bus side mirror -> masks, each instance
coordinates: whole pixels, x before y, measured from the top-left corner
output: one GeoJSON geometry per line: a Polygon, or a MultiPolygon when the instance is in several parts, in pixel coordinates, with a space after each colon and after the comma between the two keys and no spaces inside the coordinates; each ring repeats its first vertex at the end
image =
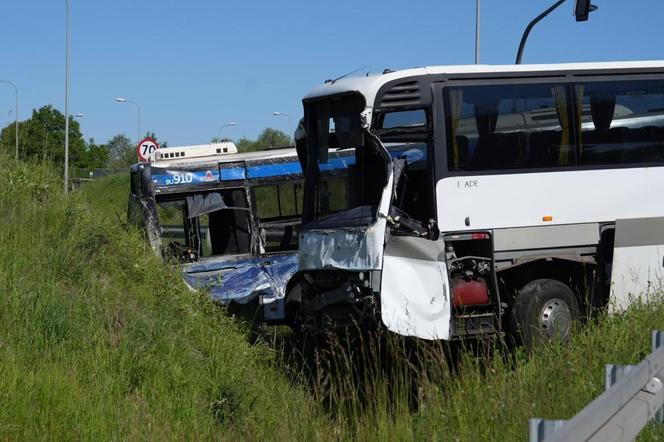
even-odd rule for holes
{"type": "Polygon", "coordinates": [[[597,10],[597,6],[591,4],[591,0],[576,0],[575,9],[574,14],[577,22],[583,21],[587,21],[589,17],[590,12],[597,10]]]}

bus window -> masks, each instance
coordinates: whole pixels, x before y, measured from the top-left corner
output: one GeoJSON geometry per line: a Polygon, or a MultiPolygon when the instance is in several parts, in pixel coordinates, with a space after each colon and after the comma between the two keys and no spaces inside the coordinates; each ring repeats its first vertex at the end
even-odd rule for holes
{"type": "Polygon", "coordinates": [[[426,113],[424,109],[416,109],[412,110],[389,112],[384,115],[381,127],[384,130],[402,128],[402,129],[422,127],[426,127],[427,121],[426,113]]]}
{"type": "Polygon", "coordinates": [[[289,217],[299,217],[301,213],[301,184],[283,184],[279,185],[256,186],[253,190],[255,199],[257,216],[262,220],[271,220],[289,217]]]}
{"type": "Polygon", "coordinates": [[[185,231],[185,223],[184,221],[186,217],[184,200],[176,200],[174,201],[168,201],[158,202],[157,207],[157,213],[161,228],[161,233],[162,245],[165,251],[168,251],[183,247],[187,243],[185,231]]]}
{"type": "Polygon", "coordinates": [[[317,202],[318,208],[318,213],[324,216],[333,213],[348,209],[349,208],[348,204],[349,196],[348,198],[347,179],[344,177],[332,177],[322,180],[318,188],[317,202]]]}
{"type": "Polygon", "coordinates": [[[513,84],[450,87],[445,89],[444,96],[448,145],[448,162],[450,171],[475,171],[562,166],[574,165],[574,153],[567,86],[562,84],[513,84]]]}
{"type": "Polygon", "coordinates": [[[577,84],[575,90],[577,100],[576,112],[582,114],[576,118],[580,123],[579,163],[583,165],[598,165],[659,162],[664,161],[664,81],[660,80],[631,81],[592,82],[577,84]]]}
{"type": "Polygon", "coordinates": [[[234,189],[224,191],[200,193],[193,193],[181,195],[182,199],[157,201],[157,211],[161,227],[162,246],[165,255],[178,259],[185,255],[185,251],[190,250],[198,258],[231,254],[245,254],[250,252],[251,233],[249,212],[243,190],[234,189]],[[203,201],[214,194],[218,195],[218,199],[223,201],[222,207],[211,207],[211,203],[203,201]]]}
{"type": "Polygon", "coordinates": [[[301,218],[302,200],[302,185],[298,183],[286,184],[259,186],[253,188],[256,213],[259,219],[259,225],[262,242],[265,252],[275,252],[297,249],[297,234],[295,228],[301,218]]]}

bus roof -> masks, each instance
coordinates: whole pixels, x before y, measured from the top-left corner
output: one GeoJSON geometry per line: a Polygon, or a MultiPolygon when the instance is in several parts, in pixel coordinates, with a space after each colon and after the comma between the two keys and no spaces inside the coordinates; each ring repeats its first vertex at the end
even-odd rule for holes
{"type": "Polygon", "coordinates": [[[536,64],[504,65],[463,65],[429,66],[388,72],[381,74],[347,77],[320,85],[315,88],[304,97],[305,101],[311,99],[353,91],[361,93],[370,106],[373,102],[380,87],[391,81],[421,75],[438,75],[459,78],[466,76],[475,76],[485,74],[492,76],[528,74],[530,75],[564,73],[615,73],[637,71],[664,71],[664,60],[649,61],[598,62],[580,63],[536,64]]]}
{"type": "Polygon", "coordinates": [[[184,158],[164,159],[157,163],[152,163],[153,167],[164,168],[184,168],[193,167],[197,168],[207,164],[213,164],[234,163],[242,161],[254,161],[269,160],[292,157],[297,157],[297,153],[295,148],[281,148],[277,149],[272,149],[248,152],[229,153],[217,155],[212,155],[193,158],[184,158]]]}

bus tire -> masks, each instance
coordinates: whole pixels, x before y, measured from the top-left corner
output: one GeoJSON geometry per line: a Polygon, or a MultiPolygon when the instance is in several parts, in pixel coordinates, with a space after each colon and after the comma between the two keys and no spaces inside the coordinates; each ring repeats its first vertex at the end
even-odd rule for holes
{"type": "Polygon", "coordinates": [[[580,310],[578,302],[572,290],[566,285],[558,280],[548,279],[538,279],[528,283],[517,293],[512,311],[513,331],[522,344],[530,351],[540,343],[548,341],[558,341],[564,343],[569,342],[574,326],[580,316],[580,310]]]}

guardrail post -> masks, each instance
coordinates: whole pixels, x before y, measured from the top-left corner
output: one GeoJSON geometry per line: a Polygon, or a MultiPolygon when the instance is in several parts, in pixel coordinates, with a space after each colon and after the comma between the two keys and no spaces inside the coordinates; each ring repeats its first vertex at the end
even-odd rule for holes
{"type": "Polygon", "coordinates": [[[549,420],[538,418],[532,418],[528,420],[529,428],[529,442],[543,442],[545,439],[549,438],[568,421],[564,420],[549,420]]]}
{"type": "Polygon", "coordinates": [[[609,390],[617,381],[632,371],[636,367],[633,365],[625,365],[605,364],[605,390],[609,390]]]}
{"type": "MultiPolygon", "coordinates": [[[[664,344],[664,332],[655,330],[653,330],[651,336],[651,350],[653,352],[664,344]]],[[[664,423],[664,408],[660,408],[655,414],[654,421],[660,423],[664,423]]]]}
{"type": "Polygon", "coordinates": [[[529,419],[528,425],[529,442],[580,440],[578,441],[634,440],[649,421],[664,423],[664,331],[653,331],[651,335],[652,352],[636,365],[605,365],[605,392],[601,394],[569,420],[549,420],[538,418],[529,419]]]}

